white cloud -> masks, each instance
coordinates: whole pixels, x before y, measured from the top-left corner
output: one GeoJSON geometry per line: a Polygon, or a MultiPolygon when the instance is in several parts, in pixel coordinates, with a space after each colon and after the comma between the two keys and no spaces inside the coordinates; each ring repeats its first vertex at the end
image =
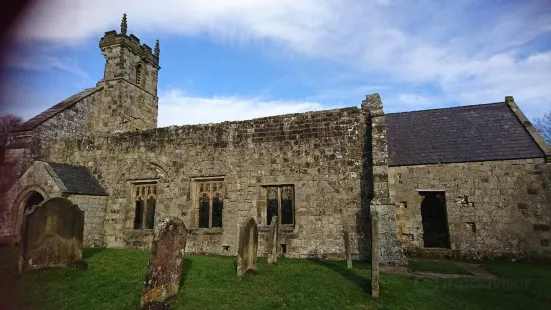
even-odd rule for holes
{"type": "MultiPolygon", "coordinates": [[[[278,54],[290,53],[318,59],[336,61],[355,69],[355,75],[382,78],[395,89],[426,85],[437,88],[442,95],[439,101],[456,100],[466,104],[503,100],[504,95],[514,95],[521,107],[531,114],[548,108],[550,95],[548,83],[551,78],[551,62],[548,46],[542,50],[534,49],[533,41],[551,34],[551,12],[547,0],[532,0],[504,3],[499,6],[474,0],[446,2],[436,1],[382,0],[375,1],[355,0],[242,0],[121,1],[50,0],[38,2],[37,6],[28,12],[28,19],[22,21],[18,34],[21,38],[65,42],[77,42],[100,34],[109,29],[119,29],[121,12],[128,13],[129,32],[140,34],[170,33],[176,35],[207,35],[227,43],[276,45],[278,54]]],[[[377,80],[364,78],[365,85],[380,84],[377,80]]],[[[332,73],[323,78],[332,79],[332,73]]],[[[397,94],[385,95],[397,98],[397,94]]]]}
{"type": "Polygon", "coordinates": [[[187,95],[183,91],[176,89],[171,89],[160,94],[159,99],[159,127],[164,127],[172,125],[215,123],[226,121],[245,120],[261,117],[318,110],[322,108],[319,103],[307,101],[273,100],[264,100],[260,98],[218,97],[207,98],[187,95]]]}
{"type": "Polygon", "coordinates": [[[30,55],[22,55],[20,52],[12,52],[2,55],[1,65],[10,68],[16,68],[33,71],[41,71],[51,69],[61,70],[75,76],[79,77],[84,81],[90,84],[95,82],[87,72],[81,68],[76,59],[67,57],[62,58],[58,57],[38,54],[30,55]]]}

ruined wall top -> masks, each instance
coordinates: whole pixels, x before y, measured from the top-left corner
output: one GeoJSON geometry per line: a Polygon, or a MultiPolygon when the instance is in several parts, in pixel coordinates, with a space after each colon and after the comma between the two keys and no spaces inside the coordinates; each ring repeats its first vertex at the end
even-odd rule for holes
{"type": "MultiPolygon", "coordinates": [[[[339,109],[291,114],[259,118],[250,120],[226,122],[211,124],[203,124],[165,127],[138,131],[130,131],[113,134],[83,136],[76,139],[63,140],[61,145],[57,145],[65,150],[78,151],[82,149],[96,149],[108,145],[125,148],[140,145],[150,151],[158,149],[164,149],[167,145],[184,144],[196,146],[211,146],[215,148],[240,147],[260,143],[271,143],[286,142],[298,144],[300,140],[317,140],[316,144],[321,144],[325,141],[337,136],[352,140],[358,140],[358,135],[363,134],[363,122],[361,111],[355,107],[349,107],[339,109]]],[[[354,152],[361,152],[360,148],[354,152]]]]}
{"type": "Polygon", "coordinates": [[[375,117],[384,115],[382,101],[380,95],[377,93],[373,93],[375,94],[366,95],[366,99],[362,101],[362,103],[361,108],[363,112],[368,114],[371,117],[375,117]]]}

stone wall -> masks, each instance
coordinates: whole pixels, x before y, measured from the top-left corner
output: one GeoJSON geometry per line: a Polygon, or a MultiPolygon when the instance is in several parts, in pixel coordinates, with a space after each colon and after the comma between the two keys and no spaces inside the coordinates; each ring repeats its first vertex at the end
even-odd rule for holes
{"type": "MultiPolygon", "coordinates": [[[[99,105],[103,90],[100,86],[95,89],[90,89],[85,91],[90,94],[78,99],[69,107],[46,119],[31,130],[11,133],[15,143],[4,150],[4,162],[0,163],[0,194],[8,189],[34,161],[36,153],[40,152],[40,148],[47,146],[49,141],[65,139],[89,133],[99,113],[99,105]]],[[[71,97],[65,100],[72,101],[71,97]]]]}
{"type": "Polygon", "coordinates": [[[67,198],[79,207],[84,213],[84,223],[83,246],[86,247],[105,247],[104,238],[104,223],[107,198],[106,196],[76,195],[69,195],[67,198]]]}
{"type": "Polygon", "coordinates": [[[450,236],[451,250],[462,256],[477,257],[490,257],[527,254],[532,255],[551,254],[550,238],[551,212],[551,164],[545,164],[544,158],[516,160],[392,167],[389,168],[390,198],[396,205],[398,231],[404,245],[409,252],[415,252],[423,249],[423,228],[421,215],[419,190],[445,190],[447,216],[450,236]]]}
{"type": "Polygon", "coordinates": [[[156,95],[146,91],[130,81],[120,78],[102,82],[106,90],[101,98],[98,116],[91,129],[95,132],[104,132],[113,133],[127,131],[145,130],[152,129],[157,127],[157,119],[158,99],[156,95]]]}
{"type": "Polygon", "coordinates": [[[99,46],[106,60],[104,74],[103,83],[106,90],[102,99],[99,116],[94,126],[94,131],[111,133],[115,132],[153,129],[157,127],[158,99],[157,92],[159,65],[158,53],[153,54],[151,48],[145,44],[140,45],[140,39],[133,35],[128,36],[124,33],[118,34],[114,31],[106,32],[100,41],[99,46]],[[137,69],[139,65],[141,69],[140,81],[137,80],[137,69]]]}
{"type": "Polygon", "coordinates": [[[239,122],[162,128],[140,132],[130,132],[102,137],[97,136],[58,142],[45,151],[43,159],[87,166],[109,193],[105,222],[105,240],[108,247],[148,247],[152,231],[133,229],[135,209],[131,197],[133,183],[139,181],[156,182],[156,222],[171,216],[181,218],[191,230],[186,251],[235,255],[237,248],[238,224],[252,216],[260,224],[260,249],[263,253],[267,242],[265,190],[263,186],[278,184],[295,185],[295,226],[281,231],[280,243],[286,244],[286,255],[292,257],[322,256],[329,257],[343,257],[342,225],[350,226],[354,255],[359,253],[356,232],[362,224],[359,215],[361,207],[361,186],[365,122],[365,117],[357,107],[334,110],[278,116],[239,122]],[[194,178],[223,177],[225,182],[223,228],[199,229],[197,223],[197,205],[194,178]]]}
{"type": "Polygon", "coordinates": [[[83,211],[85,216],[84,237],[84,247],[99,247],[104,246],[104,224],[107,196],[75,195],[64,195],[65,187],[61,181],[46,163],[37,161],[33,163],[9,190],[6,194],[0,201],[3,210],[7,210],[7,212],[3,212],[0,224],[0,237],[8,237],[18,239],[24,212],[24,206],[30,194],[35,191],[42,195],[46,199],[54,197],[66,197],[79,207],[83,211]]]}
{"type": "Polygon", "coordinates": [[[24,205],[25,201],[33,191],[40,193],[46,199],[52,197],[61,196],[61,191],[60,186],[55,182],[47,171],[43,162],[36,162],[30,167],[25,172],[18,181],[14,184],[0,201],[4,205],[2,209],[8,211],[4,213],[4,220],[1,224],[2,229],[0,231],[0,236],[19,236],[21,224],[23,219],[24,205]]]}
{"type": "Polygon", "coordinates": [[[70,138],[87,133],[92,129],[92,125],[97,117],[98,102],[102,95],[102,88],[98,87],[96,91],[78,101],[72,106],[56,114],[39,125],[33,130],[33,134],[42,141],[56,140],[70,138]]]}

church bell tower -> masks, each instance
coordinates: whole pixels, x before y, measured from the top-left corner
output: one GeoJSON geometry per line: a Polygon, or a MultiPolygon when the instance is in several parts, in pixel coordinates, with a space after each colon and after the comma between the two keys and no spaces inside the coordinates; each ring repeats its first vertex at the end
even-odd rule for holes
{"type": "Polygon", "coordinates": [[[157,40],[153,51],[147,44],[140,44],[140,39],[132,34],[127,34],[128,28],[126,15],[124,13],[119,34],[116,30],[106,32],[99,42],[99,47],[106,60],[103,80],[98,84],[103,86],[103,94],[98,113],[98,118],[94,127],[95,131],[110,133],[152,129],[157,127],[158,105],[157,89],[158,85],[159,59],[160,50],[159,41],[157,40]]]}

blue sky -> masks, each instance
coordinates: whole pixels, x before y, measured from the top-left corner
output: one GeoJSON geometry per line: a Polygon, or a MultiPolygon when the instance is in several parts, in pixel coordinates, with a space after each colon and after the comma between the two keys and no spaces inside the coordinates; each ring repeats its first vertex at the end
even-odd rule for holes
{"type": "Polygon", "coordinates": [[[280,114],[360,105],[366,94],[380,92],[386,113],[503,101],[506,95],[512,95],[530,119],[551,109],[551,0],[502,1],[322,0],[250,0],[112,1],[49,0],[29,9],[13,33],[16,48],[2,59],[2,69],[10,78],[2,88],[2,100],[11,104],[1,112],[15,112],[27,119],[84,88],[92,87],[102,78],[104,61],[97,44],[105,31],[119,28],[122,13],[127,13],[129,30],[151,47],[158,38],[161,43],[159,86],[159,126],[217,122],[280,114]]]}

